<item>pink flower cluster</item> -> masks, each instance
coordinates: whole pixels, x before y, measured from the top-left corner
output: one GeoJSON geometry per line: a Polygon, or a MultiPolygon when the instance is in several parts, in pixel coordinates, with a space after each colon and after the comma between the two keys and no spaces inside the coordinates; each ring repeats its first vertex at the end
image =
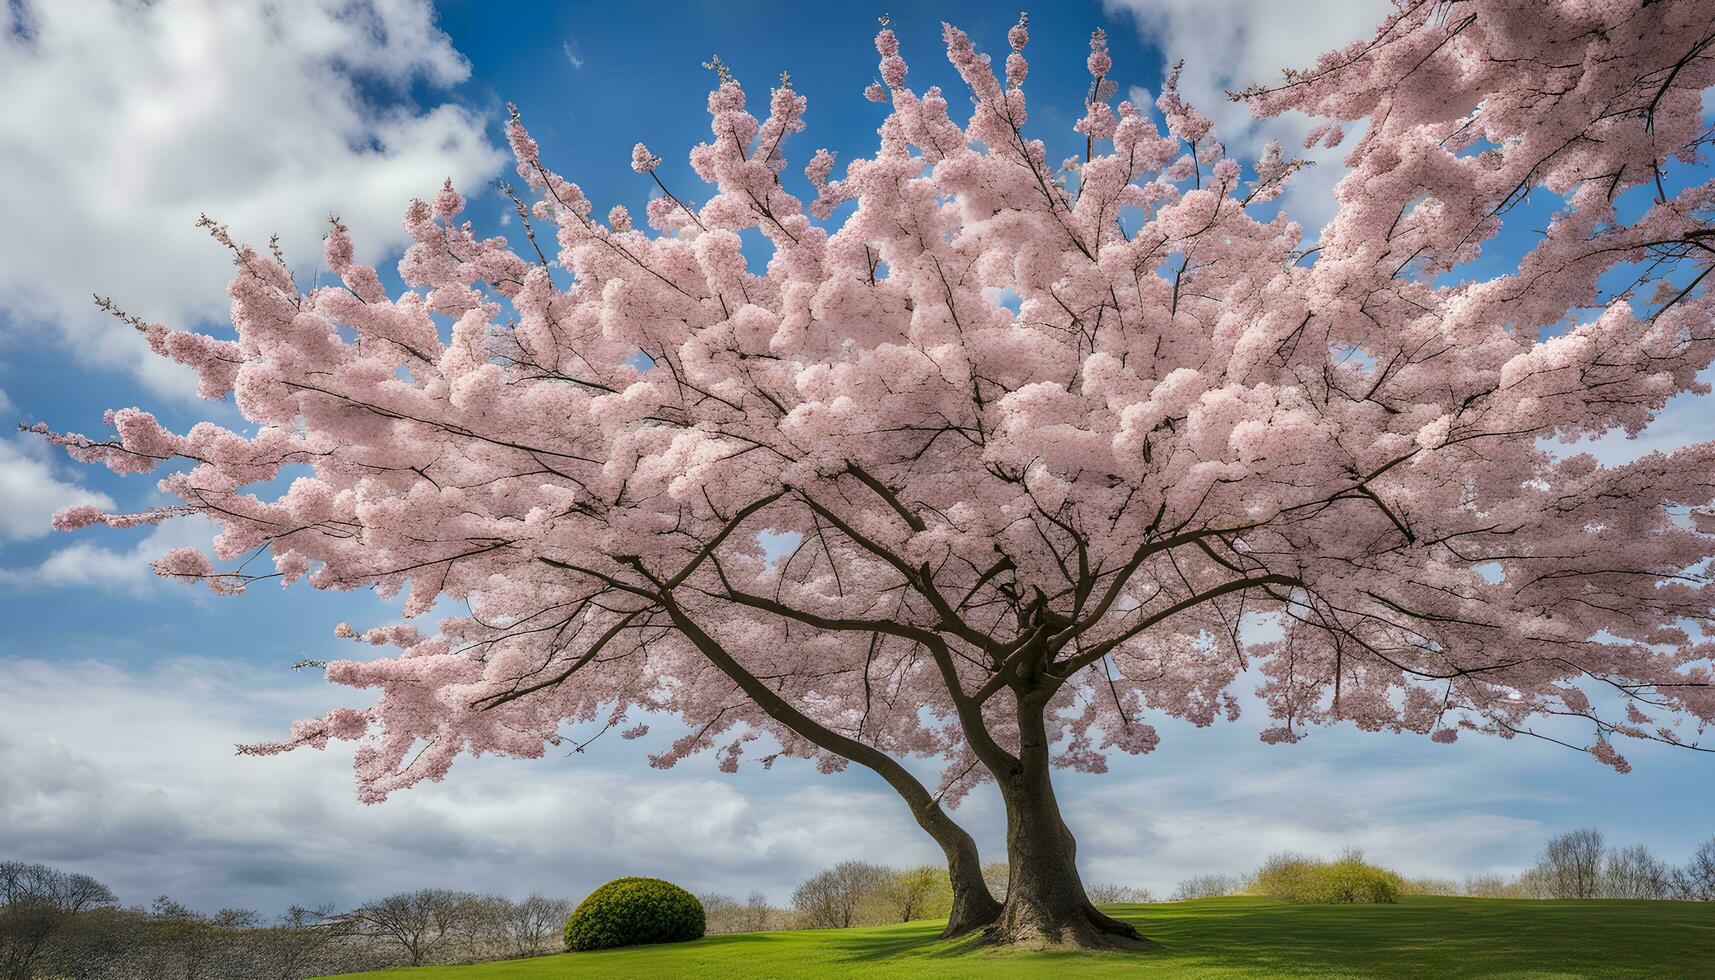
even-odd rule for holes
{"type": "MultiPolygon", "coordinates": [[[[1241,677],[1260,684],[1270,742],[1295,742],[1315,723],[1423,733],[1446,743],[1463,731],[1554,737],[1624,770],[1616,738],[1686,743],[1715,719],[1709,574],[1715,445],[1703,442],[1617,466],[1544,450],[1545,441],[1641,427],[1715,359],[1715,303],[1706,287],[1715,184],[1678,179],[1703,140],[1700,95],[1715,82],[1715,49],[1686,53],[1715,21],[1715,3],[1455,1],[1403,4],[1375,35],[1250,98],[1266,114],[1296,110],[1365,125],[1314,256],[1290,217],[1265,208],[1298,166],[1274,147],[1246,173],[1170,76],[1155,107],[1109,102],[1100,83],[1114,68],[1099,32],[1088,55],[1094,96],[1077,126],[1092,148],[1063,175],[1025,128],[1026,24],[1013,28],[1003,80],[965,33],[946,27],[945,49],[972,98],[909,88],[899,37],[882,29],[873,99],[886,105],[873,157],[810,160],[808,206],[785,183],[785,145],[804,128],[805,99],[783,84],[757,119],[735,80],[709,94],[710,136],[689,157],[709,193],[700,207],[657,200],[640,228],[619,208],[603,223],[579,186],[551,171],[516,117],[508,132],[536,219],[554,229],[547,255],[474,233],[451,186],[407,211],[406,292],[390,299],[336,222],[326,249],[337,283],[302,293],[270,256],[244,250],[230,289],[236,340],[150,327],[151,346],[197,371],[208,396],[231,395],[254,435],[205,423],[177,435],[137,408],[110,414],[111,439],[48,434],[77,458],[131,473],[182,460],[160,483],[183,506],[127,516],[73,507],[56,520],[65,529],[200,513],[222,528],[211,552],[170,551],[157,570],[232,591],[249,579],[216,566],[267,551],[283,579],[402,595],[412,618],[446,597],[471,609],[434,627],[339,632],[397,650],[390,658],[329,664],[330,680],[377,691],[373,708],[335,711],[261,751],[354,738],[365,799],[444,774],[460,753],[538,756],[580,722],[641,734],[628,711],[675,711],[691,727],[655,764],[713,748],[729,770],[755,735],[835,772],[853,747],[948,759],[943,789],[953,801],[1008,753],[1050,743],[1060,764],[1091,771],[1159,742],[1149,718],[1234,719],[1241,677]],[[1535,187],[1565,199],[1516,270],[1469,266],[1535,187]],[[1616,202],[1661,174],[1675,191],[1630,212],[1616,202]],[[1664,290],[1610,287],[1622,265],[1670,283],[1664,290]],[[739,244],[752,231],[772,246],[766,269],[753,272],[739,244]],[[793,542],[777,559],[763,549],[764,529],[793,542]],[[284,491],[260,490],[287,467],[302,473],[284,491]]],[[[652,173],[660,160],[638,143],[632,169],[652,173]]]]}

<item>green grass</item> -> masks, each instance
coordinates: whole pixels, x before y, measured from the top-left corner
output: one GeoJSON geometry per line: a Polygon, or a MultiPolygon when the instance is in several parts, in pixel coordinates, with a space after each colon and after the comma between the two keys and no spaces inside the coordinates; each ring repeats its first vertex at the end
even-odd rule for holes
{"type": "Polygon", "coordinates": [[[1130,977],[1146,970],[1152,977],[1219,978],[1306,977],[1640,978],[1715,977],[1715,905],[1635,901],[1533,901],[1414,897],[1393,906],[1296,906],[1251,896],[1163,904],[1111,906],[1107,911],[1133,924],[1162,948],[1139,954],[1018,953],[970,950],[966,944],[937,942],[938,924],[927,922],[872,928],[714,936],[696,942],[452,967],[424,967],[350,975],[344,980],[555,980],[574,977],[655,978],[883,978],[1130,977]]]}

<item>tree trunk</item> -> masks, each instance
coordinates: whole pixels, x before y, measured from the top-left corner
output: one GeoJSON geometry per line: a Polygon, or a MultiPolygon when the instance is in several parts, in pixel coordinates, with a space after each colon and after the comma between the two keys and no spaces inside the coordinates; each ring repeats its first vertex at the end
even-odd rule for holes
{"type": "Polygon", "coordinates": [[[953,900],[947,925],[941,935],[941,939],[950,939],[987,927],[996,922],[1001,912],[1001,904],[995,900],[982,876],[981,860],[974,839],[954,823],[937,807],[936,811],[951,826],[950,830],[931,831],[946,852],[953,900]]]}
{"type": "Polygon", "coordinates": [[[1133,927],[1097,911],[1086,895],[1076,865],[1076,841],[1061,816],[1050,778],[1049,748],[1042,713],[1047,703],[1044,696],[1020,696],[1020,753],[1017,765],[997,779],[1006,806],[1009,871],[1008,891],[997,919],[984,936],[990,943],[1036,948],[1141,948],[1148,944],[1133,927]]]}
{"type": "Polygon", "coordinates": [[[739,664],[733,656],[692,621],[668,592],[658,597],[676,625],[715,666],[735,682],[768,715],[813,744],[863,765],[877,773],[904,798],[918,824],[940,844],[946,857],[954,903],[942,938],[953,938],[994,923],[1001,910],[982,877],[980,856],[974,838],[950,817],[937,799],[897,761],[875,748],[823,726],[798,710],[739,664]]]}

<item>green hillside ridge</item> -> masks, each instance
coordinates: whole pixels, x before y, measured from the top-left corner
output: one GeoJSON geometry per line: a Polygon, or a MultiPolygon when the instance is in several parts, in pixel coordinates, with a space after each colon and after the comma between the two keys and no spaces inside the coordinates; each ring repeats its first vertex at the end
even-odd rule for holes
{"type": "Polygon", "coordinates": [[[1328,978],[1415,977],[1552,978],[1715,977],[1715,908],[1706,903],[1613,900],[1561,901],[1411,897],[1396,905],[1304,906],[1255,897],[1229,897],[1173,903],[1106,906],[1106,911],[1133,924],[1161,947],[1142,954],[993,951],[936,939],[939,923],[927,921],[880,927],[711,936],[695,942],[469,965],[400,969],[348,975],[343,980],[553,980],[566,977],[697,978],[712,980],[815,977],[896,978],[1129,977],[1146,968],[1152,977],[1217,978],[1307,977],[1328,978]]]}

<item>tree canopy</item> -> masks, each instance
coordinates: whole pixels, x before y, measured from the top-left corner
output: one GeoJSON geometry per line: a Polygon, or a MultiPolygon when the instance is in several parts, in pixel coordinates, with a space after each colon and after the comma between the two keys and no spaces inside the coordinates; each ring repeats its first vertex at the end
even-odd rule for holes
{"type": "MultiPolygon", "coordinates": [[[[1452,741],[1466,733],[1552,737],[1623,771],[1622,738],[1690,745],[1715,715],[1709,642],[1715,442],[1608,466],[1552,442],[1642,428],[1715,357],[1709,289],[1714,184],[1693,168],[1710,140],[1700,98],[1715,81],[1715,3],[1403,0],[1372,37],[1240,97],[1264,115],[1299,110],[1328,120],[1312,137],[1334,145],[1356,123],[1335,217],[1314,240],[1272,203],[1301,164],[1276,145],[1252,162],[1233,158],[1170,74],[1154,107],[1113,100],[1105,36],[1090,39],[1091,95],[1076,126],[1089,152],[1057,164],[1026,128],[1027,22],[1014,26],[1000,73],[960,29],[945,27],[945,50],[971,97],[911,87],[898,36],[879,31],[879,148],[840,167],[826,150],[809,157],[802,197],[788,186],[786,143],[805,128],[806,100],[783,81],[760,119],[724,66],[708,101],[711,137],[689,155],[710,193],[699,205],[662,187],[640,224],[621,206],[605,214],[547,162],[514,114],[522,241],[476,237],[452,185],[406,211],[405,293],[391,298],[335,220],[325,250],[338,284],[301,290],[279,256],[233,242],[232,340],[136,321],[155,349],[198,370],[206,397],[233,397],[254,433],[204,423],[175,434],[139,408],[111,413],[112,439],[47,433],[76,457],[137,473],[177,460],[160,485],[183,503],[136,515],[66,510],[59,525],[132,524],[202,513],[222,529],[212,552],[173,550],[156,570],[232,593],[262,578],[404,595],[410,619],[447,597],[470,607],[434,626],[339,627],[340,635],[398,649],[393,657],[328,663],[332,682],[380,691],[376,703],[306,721],[264,752],[354,738],[365,800],[443,775],[464,752],[540,756],[569,723],[596,721],[642,735],[641,713],[675,713],[690,727],[654,764],[713,749],[730,771],[753,743],[837,771],[852,759],[883,773],[922,816],[986,780],[1039,800],[1051,765],[1090,771],[1158,745],[1152,714],[1204,724],[1237,717],[1239,678],[1260,678],[1271,743],[1335,721],[1452,741]],[[1522,259],[1497,271],[1479,261],[1504,225],[1532,239],[1522,259]],[[924,788],[895,761],[911,755],[946,759],[940,786],[924,788]],[[1514,228],[1521,201],[1554,198],[1546,229],[1514,228]],[[740,246],[749,231],[772,247],[765,269],[752,269],[740,246]],[[256,491],[289,470],[289,488],[256,491]]],[[[639,143],[631,166],[652,177],[659,158],[639,143]]]]}

